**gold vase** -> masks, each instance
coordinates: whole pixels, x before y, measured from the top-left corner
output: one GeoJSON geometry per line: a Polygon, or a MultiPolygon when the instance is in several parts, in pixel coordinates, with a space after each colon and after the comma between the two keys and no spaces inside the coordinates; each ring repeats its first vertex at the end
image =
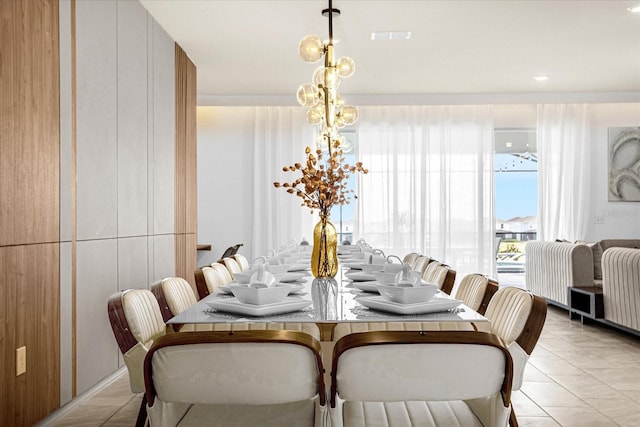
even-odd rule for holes
{"type": "Polygon", "coordinates": [[[334,277],[337,273],[338,268],[337,247],[337,231],[329,219],[328,215],[321,215],[320,220],[316,225],[314,229],[314,234],[313,249],[311,261],[312,273],[315,278],[325,278],[334,277]]]}

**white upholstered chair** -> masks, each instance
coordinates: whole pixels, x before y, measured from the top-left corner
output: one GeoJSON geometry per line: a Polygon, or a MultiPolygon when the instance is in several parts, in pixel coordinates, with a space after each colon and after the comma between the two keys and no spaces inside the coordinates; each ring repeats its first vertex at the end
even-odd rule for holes
{"type": "Polygon", "coordinates": [[[307,334],[290,331],[192,332],[168,335],[157,341],[144,361],[147,409],[152,427],[217,425],[226,427],[241,426],[311,426],[324,427],[326,423],[326,398],[319,342],[307,334]]]}
{"type": "Polygon", "coordinates": [[[228,269],[224,264],[217,262],[215,262],[211,264],[211,268],[218,273],[218,274],[222,280],[223,284],[221,286],[227,285],[229,283],[233,281],[233,277],[229,270],[228,269]]]}
{"type": "Polygon", "coordinates": [[[417,257],[412,265],[412,269],[416,271],[421,275],[423,274],[429,263],[433,262],[432,261],[429,257],[425,256],[421,256],[417,257]]]}
{"type": "Polygon", "coordinates": [[[406,264],[413,265],[413,264],[415,261],[420,255],[417,253],[413,252],[413,253],[406,254],[402,260],[402,262],[406,264]]]}
{"type": "Polygon", "coordinates": [[[226,257],[228,258],[223,258],[222,262],[223,264],[227,269],[231,275],[232,279],[236,273],[238,273],[242,272],[242,269],[235,259],[230,257],[226,257]]]}
{"type": "Polygon", "coordinates": [[[455,298],[461,301],[467,306],[481,314],[485,314],[489,302],[493,296],[498,290],[498,282],[481,274],[475,273],[466,275],[462,280],[456,290],[455,298]]]}
{"type": "MultiPolygon", "coordinates": [[[[151,291],[144,289],[130,289],[113,294],[108,300],[107,309],[111,326],[128,371],[131,391],[135,393],[145,392],[144,382],[143,363],[148,350],[155,340],[166,334],[165,324],[162,317],[158,303],[151,291]]],[[[146,418],[146,403],[143,399],[135,426],[144,426],[146,418]]]]}
{"type": "MultiPolygon", "coordinates": [[[[492,332],[500,337],[504,342],[512,356],[514,366],[513,385],[513,390],[519,390],[522,385],[526,364],[540,336],[546,318],[547,304],[544,299],[525,290],[513,287],[505,287],[497,291],[490,300],[484,315],[490,320],[492,332]]],[[[517,421],[513,410],[511,416],[511,427],[517,426],[517,421]]]]}
{"type": "Polygon", "coordinates": [[[499,338],[493,334],[473,331],[459,332],[384,332],[359,333],[348,335],[337,341],[333,354],[330,399],[330,418],[332,427],[390,426],[398,427],[427,426],[503,427],[509,422],[512,369],[511,356],[499,338]]]}
{"type": "Polygon", "coordinates": [[[437,284],[440,290],[448,294],[450,294],[454,284],[455,283],[456,271],[447,266],[436,261],[432,261],[427,266],[422,276],[423,280],[429,283],[433,283],[437,284]]]}
{"type": "Polygon", "coordinates": [[[242,271],[246,270],[250,268],[250,265],[247,259],[244,255],[240,254],[235,254],[233,257],[238,264],[242,271]]]}
{"type": "MultiPolygon", "coordinates": [[[[210,294],[214,293],[220,286],[224,286],[228,283],[220,273],[210,266],[205,266],[195,270],[194,274],[195,278],[197,292],[200,300],[210,294]]],[[[222,266],[225,270],[224,266],[222,266]]],[[[228,271],[226,271],[227,275],[228,271]]]]}
{"type": "MultiPolygon", "coordinates": [[[[197,303],[198,299],[191,286],[187,281],[179,277],[170,277],[161,280],[161,281],[152,285],[151,290],[158,301],[165,324],[170,319],[176,315],[197,303]]],[[[184,325],[174,324],[172,326],[175,331],[181,331],[184,325]]],[[[189,327],[184,330],[190,330],[193,328],[189,327]]]]}

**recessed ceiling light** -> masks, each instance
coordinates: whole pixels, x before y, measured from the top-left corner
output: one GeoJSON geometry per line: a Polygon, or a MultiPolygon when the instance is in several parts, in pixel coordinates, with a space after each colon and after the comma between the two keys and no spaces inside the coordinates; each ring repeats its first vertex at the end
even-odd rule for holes
{"type": "Polygon", "coordinates": [[[380,40],[410,40],[412,32],[408,31],[380,31],[376,32],[371,32],[371,40],[377,41],[380,40]]]}
{"type": "Polygon", "coordinates": [[[549,79],[549,77],[545,75],[537,75],[539,76],[534,76],[533,79],[537,81],[545,81],[549,79]]]}
{"type": "Polygon", "coordinates": [[[640,13],[640,5],[638,5],[631,7],[627,8],[628,11],[634,13],[640,13]]]}

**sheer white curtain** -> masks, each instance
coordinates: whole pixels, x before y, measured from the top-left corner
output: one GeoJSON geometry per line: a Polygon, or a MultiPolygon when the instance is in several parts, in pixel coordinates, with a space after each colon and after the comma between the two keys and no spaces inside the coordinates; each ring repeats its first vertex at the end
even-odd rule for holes
{"type": "MultiPolygon", "coordinates": [[[[269,249],[276,249],[294,240],[300,241],[304,237],[311,241],[315,221],[307,208],[300,206],[302,200],[294,195],[286,193],[282,188],[276,189],[273,185],[273,181],[290,182],[299,177],[296,173],[282,172],[282,167],[305,161],[305,147],[314,144],[314,129],[306,122],[304,109],[299,107],[255,107],[254,133],[253,186],[253,212],[251,245],[254,256],[266,254],[269,249]]],[[[238,165],[241,169],[247,165],[238,165]]]]}
{"type": "Polygon", "coordinates": [[[538,240],[566,239],[571,241],[584,239],[587,231],[591,186],[591,149],[589,131],[588,105],[584,104],[555,104],[551,105],[537,105],[537,141],[539,180],[538,207],[538,240]]]}
{"type": "Polygon", "coordinates": [[[358,177],[358,201],[356,205],[356,237],[363,237],[374,246],[400,256],[413,251],[425,254],[451,266],[458,271],[459,278],[468,273],[494,274],[495,264],[495,228],[493,194],[493,110],[491,106],[410,106],[404,107],[360,107],[359,142],[358,157],[369,170],[369,174],[358,177]]]}

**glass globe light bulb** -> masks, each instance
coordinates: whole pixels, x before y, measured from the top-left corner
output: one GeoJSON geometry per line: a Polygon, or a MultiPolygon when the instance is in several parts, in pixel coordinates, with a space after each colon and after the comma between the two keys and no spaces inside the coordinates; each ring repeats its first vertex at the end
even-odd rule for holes
{"type": "Polygon", "coordinates": [[[309,83],[305,83],[298,88],[297,95],[297,100],[301,106],[309,108],[314,106],[320,101],[319,90],[313,84],[309,83]]]}
{"type": "Polygon", "coordinates": [[[358,117],[358,113],[357,108],[353,106],[348,105],[344,106],[338,114],[342,121],[347,125],[353,124],[357,121],[358,117]]]}
{"type": "Polygon", "coordinates": [[[347,57],[342,57],[337,60],[336,67],[338,73],[341,77],[346,78],[350,77],[355,71],[355,62],[351,58],[347,57]]]}
{"type": "Polygon", "coordinates": [[[338,114],[335,119],[334,124],[337,128],[343,128],[346,124],[344,120],[341,116],[342,115],[338,114]]]}
{"type": "Polygon", "coordinates": [[[323,57],[324,53],[324,43],[318,36],[310,35],[303,38],[299,44],[298,51],[300,56],[304,61],[312,63],[319,61],[323,57]]]}
{"type": "Polygon", "coordinates": [[[337,88],[340,83],[340,78],[336,72],[335,69],[331,68],[320,67],[315,70],[312,78],[312,82],[319,86],[330,88],[337,88]]]}
{"type": "Polygon", "coordinates": [[[309,124],[316,125],[320,124],[324,118],[324,107],[322,104],[318,104],[313,107],[307,112],[307,121],[309,124]]]}

